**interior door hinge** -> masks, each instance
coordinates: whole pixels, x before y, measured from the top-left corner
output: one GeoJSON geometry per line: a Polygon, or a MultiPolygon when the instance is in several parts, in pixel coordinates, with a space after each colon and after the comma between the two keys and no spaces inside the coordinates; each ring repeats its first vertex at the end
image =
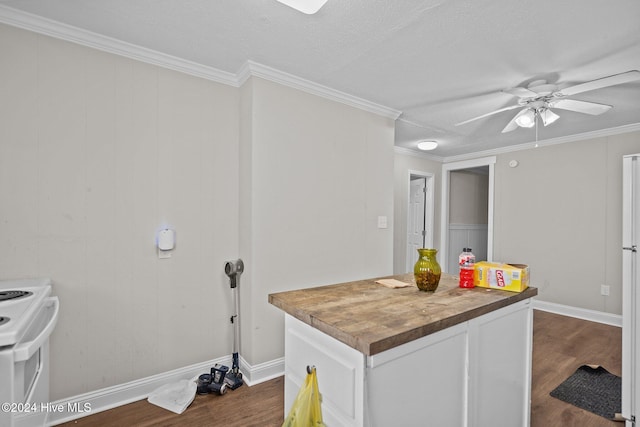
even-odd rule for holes
{"type": "Polygon", "coordinates": [[[422,236],[425,237],[426,237],[426,230],[422,230],[422,236]]]}

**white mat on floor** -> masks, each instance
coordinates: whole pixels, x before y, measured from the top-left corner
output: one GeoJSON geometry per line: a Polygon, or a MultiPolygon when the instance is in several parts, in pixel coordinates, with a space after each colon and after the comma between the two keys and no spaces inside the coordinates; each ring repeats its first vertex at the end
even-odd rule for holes
{"type": "Polygon", "coordinates": [[[192,380],[180,380],[180,381],[164,385],[158,388],[151,393],[148,398],[148,402],[178,414],[183,413],[190,404],[191,404],[195,397],[197,387],[195,382],[192,380]]]}

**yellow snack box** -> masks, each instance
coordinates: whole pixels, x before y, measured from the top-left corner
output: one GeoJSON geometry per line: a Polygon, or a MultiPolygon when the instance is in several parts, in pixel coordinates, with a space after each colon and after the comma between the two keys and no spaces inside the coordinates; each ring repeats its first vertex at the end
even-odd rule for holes
{"type": "Polygon", "coordinates": [[[529,269],[528,265],[520,264],[508,264],[483,261],[475,263],[474,269],[474,286],[511,291],[516,292],[521,292],[529,286],[529,269]]]}

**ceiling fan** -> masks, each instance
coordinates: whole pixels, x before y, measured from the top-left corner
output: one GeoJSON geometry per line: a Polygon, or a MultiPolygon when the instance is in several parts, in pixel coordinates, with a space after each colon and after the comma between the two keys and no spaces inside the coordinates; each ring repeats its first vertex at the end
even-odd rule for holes
{"type": "Polygon", "coordinates": [[[521,127],[529,128],[534,126],[539,118],[545,126],[554,122],[560,117],[551,108],[571,111],[593,115],[600,115],[612,108],[612,105],[569,99],[568,97],[581,93],[638,80],[640,80],[640,71],[632,70],[627,72],[621,73],[575,85],[559,90],[556,85],[548,83],[544,80],[537,80],[532,82],[526,87],[519,87],[503,90],[503,92],[518,97],[517,103],[473,118],[456,124],[458,126],[496,114],[518,108],[522,108],[509,122],[501,133],[509,132],[521,127]]]}

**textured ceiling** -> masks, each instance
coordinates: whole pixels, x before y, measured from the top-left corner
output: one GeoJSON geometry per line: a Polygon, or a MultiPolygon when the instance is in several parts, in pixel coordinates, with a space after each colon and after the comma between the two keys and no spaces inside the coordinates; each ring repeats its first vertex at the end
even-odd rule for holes
{"type": "MultiPolygon", "coordinates": [[[[535,129],[520,129],[504,134],[500,132],[518,110],[509,111],[459,126],[455,123],[516,103],[517,99],[500,91],[542,78],[562,87],[640,68],[640,0],[540,0],[533,2],[506,0],[445,1],[381,0],[331,0],[315,15],[302,14],[274,0],[0,0],[7,6],[234,74],[249,60],[403,112],[396,124],[396,146],[414,149],[419,139],[435,139],[441,145],[431,154],[446,158],[535,141],[535,129]]],[[[556,111],[562,117],[554,124],[538,129],[538,140],[555,138],[640,123],[640,81],[575,95],[574,99],[610,104],[615,107],[601,116],[589,116],[568,111],[556,111]]]]}

